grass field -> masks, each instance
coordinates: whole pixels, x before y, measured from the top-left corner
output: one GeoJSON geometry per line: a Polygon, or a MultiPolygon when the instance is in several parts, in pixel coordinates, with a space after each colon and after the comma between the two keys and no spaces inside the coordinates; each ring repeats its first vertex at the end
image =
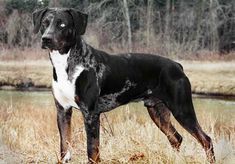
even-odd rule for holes
{"type": "MultiPolygon", "coordinates": [[[[166,138],[154,124],[149,117],[142,103],[123,106],[106,114],[109,122],[109,124],[103,114],[101,117],[101,143],[100,150],[102,163],[153,163],[176,163],[180,164],[185,163],[207,163],[204,151],[192,136],[179,126],[172,117],[173,122],[176,128],[183,137],[183,142],[179,153],[174,151],[166,138]]],[[[59,154],[59,137],[56,122],[56,114],[52,98],[51,93],[39,93],[29,92],[25,93],[7,92],[2,91],[1,95],[0,118],[0,163],[55,163],[59,154]]],[[[235,160],[235,131],[234,116],[235,112],[234,107],[234,101],[223,102],[219,100],[208,101],[195,99],[194,102],[199,121],[203,128],[212,139],[214,144],[217,163],[232,164],[235,160]],[[210,105],[210,110],[207,106],[210,105]]],[[[81,112],[74,110],[72,122],[73,136],[71,146],[73,153],[73,157],[71,163],[84,163],[87,161],[86,156],[86,139],[81,112]]]]}

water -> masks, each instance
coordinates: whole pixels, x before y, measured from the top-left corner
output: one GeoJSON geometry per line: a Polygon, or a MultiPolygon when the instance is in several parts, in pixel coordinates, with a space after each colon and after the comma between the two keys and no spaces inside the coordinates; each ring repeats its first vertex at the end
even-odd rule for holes
{"type": "Polygon", "coordinates": [[[32,92],[12,91],[8,91],[0,90],[0,104],[5,103],[9,104],[10,105],[15,105],[25,103],[25,105],[30,104],[41,105],[46,106],[44,105],[49,105],[53,103],[53,97],[51,92],[32,92]]]}
{"type": "MultiPolygon", "coordinates": [[[[24,104],[27,106],[28,104],[44,108],[50,107],[54,105],[53,97],[51,92],[31,92],[11,91],[7,91],[1,90],[0,93],[0,104],[4,104],[12,106],[20,104],[24,104]]],[[[235,115],[235,100],[218,99],[210,98],[206,98],[194,97],[193,100],[196,113],[202,113],[205,115],[211,115],[215,118],[219,118],[223,117],[223,118],[228,120],[228,121],[233,119],[235,115]]],[[[138,103],[133,103],[129,105],[130,110],[135,110],[138,116],[138,113],[143,113],[140,111],[145,111],[147,110],[142,110],[143,106],[138,103]]],[[[113,111],[116,112],[117,110],[113,111]]]]}

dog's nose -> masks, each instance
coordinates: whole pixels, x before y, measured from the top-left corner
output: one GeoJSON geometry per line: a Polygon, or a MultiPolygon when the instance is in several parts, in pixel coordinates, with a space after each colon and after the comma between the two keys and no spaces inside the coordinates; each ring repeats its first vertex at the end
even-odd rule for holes
{"type": "Polygon", "coordinates": [[[48,44],[52,43],[52,38],[50,37],[42,37],[42,41],[45,43],[50,43],[48,44]]]}

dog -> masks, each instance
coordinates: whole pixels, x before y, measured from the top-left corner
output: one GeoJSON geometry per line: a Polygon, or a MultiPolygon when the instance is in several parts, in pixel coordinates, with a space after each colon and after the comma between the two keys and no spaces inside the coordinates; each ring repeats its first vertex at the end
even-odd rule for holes
{"type": "Polygon", "coordinates": [[[86,30],[88,15],[72,8],[45,8],[34,11],[33,15],[34,33],[38,33],[40,31],[42,35],[41,40],[43,49],[48,49],[50,58],[53,68],[53,73],[52,90],[57,110],[57,122],[60,135],[60,150],[62,162],[68,162],[71,158],[71,153],[68,149],[68,143],[71,142],[71,124],[72,108],[76,108],[80,110],[83,116],[87,138],[87,154],[89,163],[96,163],[100,161],[99,148],[99,144],[100,122],[99,118],[101,113],[109,111],[119,106],[135,101],[143,101],[152,120],[157,126],[167,137],[173,148],[179,150],[182,140],[182,138],[171,123],[170,118],[171,113],[182,126],[194,137],[195,137],[205,150],[209,162],[214,163],[215,159],[211,138],[203,131],[198,122],[195,113],[192,101],[191,85],[180,64],[167,58],[155,55],[147,54],[131,53],[115,55],[110,55],[107,53],[96,49],[87,44],[82,37],[86,30]]]}

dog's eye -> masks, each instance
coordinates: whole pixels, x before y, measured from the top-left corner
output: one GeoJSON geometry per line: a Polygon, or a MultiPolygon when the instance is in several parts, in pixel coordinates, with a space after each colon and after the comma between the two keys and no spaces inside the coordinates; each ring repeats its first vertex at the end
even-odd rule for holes
{"type": "Polygon", "coordinates": [[[65,28],[63,27],[67,26],[63,23],[61,23],[60,26],[61,28],[65,28]]]}

